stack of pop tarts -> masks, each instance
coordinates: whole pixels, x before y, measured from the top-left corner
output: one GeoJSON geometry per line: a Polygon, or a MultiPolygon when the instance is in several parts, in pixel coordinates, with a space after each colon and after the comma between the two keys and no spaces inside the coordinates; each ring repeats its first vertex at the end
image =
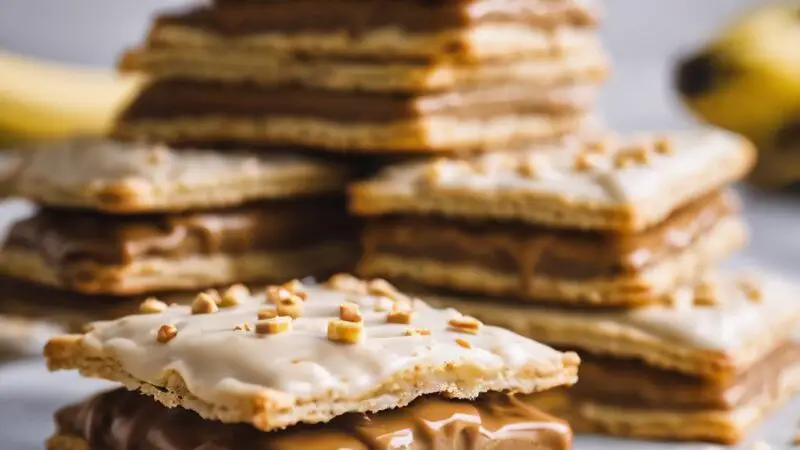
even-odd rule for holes
{"type": "Polygon", "coordinates": [[[181,450],[296,449],[387,449],[434,448],[443,450],[488,449],[543,450],[570,450],[572,436],[568,425],[531,407],[531,393],[575,382],[579,358],[573,353],[563,353],[503,329],[488,326],[451,310],[435,310],[419,300],[408,298],[383,280],[367,282],[340,274],[323,285],[305,285],[296,281],[253,294],[244,289],[229,289],[217,302],[201,292],[190,306],[171,306],[154,299],[142,303],[142,313],[113,321],[96,323],[86,333],[55,337],[44,350],[50,369],[78,369],[83,375],[116,381],[147,396],[121,389],[98,395],[82,403],[64,409],[56,415],[57,431],[47,444],[50,450],[133,448],[181,450]]]}
{"type": "Polygon", "coordinates": [[[607,63],[596,36],[596,12],[581,0],[473,0],[465,1],[382,0],[218,1],[158,17],[144,45],[128,51],[121,64],[124,69],[147,72],[153,81],[123,114],[114,131],[119,138],[143,138],[165,142],[242,143],[264,146],[279,145],[356,152],[403,152],[426,153],[486,151],[523,146],[577,132],[592,107],[597,88],[607,73],[607,63]]]}
{"type": "Polygon", "coordinates": [[[143,298],[156,295],[171,301],[190,301],[197,290],[242,283],[276,282],[309,275],[326,276],[351,267],[357,259],[356,228],[343,208],[346,168],[302,157],[262,153],[182,149],[178,151],[157,145],[76,140],[29,152],[16,176],[15,193],[40,205],[32,215],[13,224],[0,250],[0,285],[3,293],[0,310],[10,320],[45,318],[71,329],[79,329],[86,321],[114,317],[134,311],[143,298]]]}
{"type": "Polygon", "coordinates": [[[364,275],[386,277],[484,320],[561,348],[576,350],[586,358],[577,387],[542,398],[543,407],[570,419],[575,429],[651,438],[737,442],[746,430],[794,392],[800,382],[796,371],[797,349],[790,337],[800,315],[797,289],[769,274],[716,273],[714,266],[746,242],[745,226],[739,216],[737,199],[725,186],[742,177],[753,164],[753,148],[743,139],[723,132],[701,131],[574,141],[551,150],[412,163],[391,168],[352,189],[352,211],[369,219],[363,238],[364,254],[359,268],[364,275]]]}

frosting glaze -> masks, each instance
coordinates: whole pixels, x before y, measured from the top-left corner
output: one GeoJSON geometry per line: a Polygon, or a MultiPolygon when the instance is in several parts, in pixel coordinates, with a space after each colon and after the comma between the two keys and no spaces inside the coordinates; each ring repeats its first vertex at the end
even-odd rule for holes
{"type": "Polygon", "coordinates": [[[225,195],[220,190],[235,188],[244,200],[227,204],[262,198],[278,198],[306,194],[342,192],[347,176],[343,167],[308,158],[270,153],[240,152],[193,149],[173,149],[153,144],[87,140],[72,140],[49,145],[29,152],[23,167],[18,174],[17,189],[19,194],[37,199],[57,199],[59,203],[73,203],[84,198],[93,198],[98,202],[116,206],[131,204],[158,203],[159,208],[172,197],[178,198],[202,190],[212,190],[203,200],[212,205],[225,195]],[[258,190],[246,184],[258,181],[258,190]]]}
{"type": "Polygon", "coordinates": [[[469,160],[451,159],[415,162],[388,168],[372,179],[356,184],[352,190],[351,209],[360,214],[371,215],[411,212],[487,218],[515,219],[551,225],[587,228],[621,228],[625,231],[638,231],[663,219],[674,209],[739,177],[752,165],[754,154],[752,146],[743,138],[726,132],[701,130],[663,134],[647,134],[599,139],[574,138],[552,146],[541,146],[522,152],[485,154],[469,160]]]}
{"type": "Polygon", "coordinates": [[[447,390],[450,395],[458,396],[462,387],[477,393],[491,389],[517,389],[527,392],[542,388],[535,383],[549,376],[566,376],[559,384],[574,382],[569,375],[578,363],[575,354],[560,352],[501,328],[484,326],[473,335],[448,326],[449,320],[459,315],[455,310],[437,310],[418,300],[412,300],[413,312],[410,323],[388,323],[386,310],[392,306],[388,297],[353,293],[324,286],[308,286],[301,316],[292,321],[291,331],[270,335],[243,330],[243,324],[254,325],[259,310],[269,306],[263,294],[252,295],[240,305],[208,314],[191,314],[191,307],[172,305],[162,313],[130,316],[118,320],[94,323],[80,341],[87,358],[110,358],[124,371],[136,379],[157,386],[163,386],[171,373],[180,374],[190,394],[209,404],[229,404],[235,399],[268,397],[278,405],[288,408],[300,404],[351,399],[370,401],[367,411],[398,406],[397,402],[382,407],[378,406],[381,395],[386,395],[406,377],[413,377],[416,391],[398,394],[406,403],[419,395],[447,390]],[[325,333],[330,321],[339,317],[339,308],[345,301],[360,305],[365,335],[358,343],[349,345],[330,341],[325,333]],[[172,325],[178,334],[166,343],[160,343],[156,336],[163,325],[172,325]],[[409,329],[427,329],[430,334],[408,335],[409,329]]]}
{"type": "Polygon", "coordinates": [[[297,449],[332,450],[387,450],[412,448],[418,450],[474,450],[486,448],[513,448],[517,449],[566,450],[570,447],[571,435],[568,425],[535,409],[526,396],[488,395],[471,402],[450,400],[434,397],[420,399],[406,407],[371,415],[355,414],[343,416],[327,424],[294,427],[284,431],[264,433],[248,426],[224,424],[205,420],[181,408],[169,409],[147,398],[121,390],[96,395],[82,403],[65,408],[56,413],[57,435],[81,437],[91,447],[135,448],[142,450],[197,450],[212,445],[215,450],[258,449],[262,450],[297,449]]]}
{"type": "MultiPolygon", "coordinates": [[[[568,326],[575,329],[587,329],[604,330],[609,340],[633,336],[701,350],[717,351],[727,354],[734,353],[768,333],[776,335],[789,332],[786,327],[800,320],[800,288],[777,275],[760,273],[719,272],[710,275],[696,285],[683,287],[670,294],[663,304],[625,310],[603,310],[599,311],[546,309],[524,306],[500,305],[490,300],[456,302],[467,313],[480,317],[526,315],[535,317],[537,323],[548,323],[559,327],[568,326]]],[[[569,337],[563,337],[557,345],[569,347],[569,337]]]]}
{"type": "Polygon", "coordinates": [[[373,183],[382,189],[424,195],[431,193],[450,191],[472,191],[483,194],[508,190],[520,190],[597,203],[623,205],[661,195],[674,183],[714,170],[716,166],[728,160],[741,158],[743,139],[737,136],[723,131],[696,131],[669,134],[673,148],[670,154],[651,152],[649,164],[615,167],[615,157],[633,147],[653,139],[656,135],[635,135],[611,140],[608,150],[591,158],[593,167],[587,170],[577,170],[575,166],[578,155],[587,153],[584,140],[567,140],[562,146],[542,147],[514,154],[486,154],[472,160],[466,165],[463,160],[439,160],[414,163],[388,168],[373,183]],[[533,177],[521,174],[518,166],[523,163],[531,163],[537,172],[533,177]],[[432,165],[437,165],[440,170],[433,178],[428,176],[432,165]]]}

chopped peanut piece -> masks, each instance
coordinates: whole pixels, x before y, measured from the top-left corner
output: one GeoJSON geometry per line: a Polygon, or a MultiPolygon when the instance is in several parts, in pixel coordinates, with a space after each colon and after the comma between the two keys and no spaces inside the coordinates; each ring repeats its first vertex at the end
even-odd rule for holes
{"type": "Polygon", "coordinates": [[[405,330],[404,334],[407,336],[427,336],[431,334],[431,332],[429,329],[421,328],[411,328],[406,330],[405,330]]]}
{"type": "Polygon", "coordinates": [[[463,339],[459,338],[457,338],[456,341],[457,344],[462,347],[466,349],[471,349],[472,347],[472,345],[467,341],[463,339]]]}
{"type": "Polygon", "coordinates": [[[178,332],[177,328],[173,325],[165,324],[160,327],[157,333],[157,341],[160,343],[166,343],[173,339],[173,338],[177,336],[178,332]]]}
{"type": "Polygon", "coordinates": [[[481,322],[476,319],[472,317],[466,316],[454,318],[448,321],[448,325],[458,331],[471,334],[477,334],[482,324],[481,322]]]}
{"type": "Polygon", "coordinates": [[[387,314],[387,323],[404,324],[410,324],[412,320],[412,311],[405,309],[394,309],[387,314]]]}
{"type": "Polygon", "coordinates": [[[326,282],[326,286],[332,289],[344,292],[349,292],[357,294],[367,294],[367,287],[365,282],[349,274],[340,273],[335,275],[334,275],[326,282]]]}
{"type": "Polygon", "coordinates": [[[257,316],[259,320],[263,320],[273,318],[278,316],[278,313],[276,309],[268,307],[269,308],[263,308],[258,310],[257,315],[257,316]]]}
{"type": "Polygon", "coordinates": [[[587,171],[592,169],[596,167],[596,163],[590,154],[584,152],[577,155],[574,162],[574,166],[575,170],[580,171],[587,171]]]}
{"type": "Polygon", "coordinates": [[[237,306],[244,302],[250,295],[249,289],[245,286],[241,284],[236,284],[229,287],[223,294],[218,305],[222,308],[237,306]]]}
{"type": "Polygon", "coordinates": [[[292,318],[284,316],[280,316],[272,318],[258,321],[255,326],[256,333],[261,334],[277,334],[290,331],[292,326],[292,318]]]}
{"type": "Polygon", "coordinates": [[[623,168],[633,164],[644,165],[648,164],[651,159],[649,151],[645,146],[640,145],[638,146],[633,146],[618,153],[615,158],[615,166],[618,168],[623,168]]]}
{"type": "Polygon", "coordinates": [[[299,297],[295,295],[291,295],[290,297],[280,300],[277,304],[276,309],[279,316],[288,316],[295,320],[303,314],[304,308],[303,300],[299,297]]]}
{"type": "Polygon", "coordinates": [[[139,309],[140,314],[156,314],[165,311],[168,307],[165,303],[153,297],[150,297],[140,304],[139,309]]]}
{"type": "Polygon", "coordinates": [[[218,310],[217,304],[214,298],[208,293],[204,292],[197,295],[193,302],[191,306],[191,310],[192,314],[207,314],[217,312],[218,310]]]}
{"type": "Polygon", "coordinates": [[[280,286],[292,293],[300,291],[303,289],[303,285],[301,281],[298,279],[293,279],[289,281],[280,286]]]}
{"type": "Polygon", "coordinates": [[[672,140],[668,137],[661,137],[656,139],[653,143],[653,147],[655,152],[659,154],[670,154],[674,153],[674,146],[672,140]]]}
{"type": "Polygon", "coordinates": [[[390,283],[383,279],[378,279],[369,280],[368,287],[368,293],[371,295],[384,296],[396,301],[408,298],[400,292],[390,283]]]}
{"type": "Polygon", "coordinates": [[[360,322],[364,320],[359,310],[359,305],[352,303],[345,303],[340,305],[340,312],[339,319],[349,322],[360,322]]]}
{"type": "Polygon", "coordinates": [[[234,331],[247,331],[247,332],[251,331],[251,326],[247,323],[245,322],[244,324],[238,325],[234,327],[234,331]]]}
{"type": "Polygon", "coordinates": [[[709,279],[707,280],[702,280],[695,286],[693,302],[698,306],[714,306],[719,304],[719,297],[718,286],[715,281],[709,279]]]}
{"type": "Polygon", "coordinates": [[[539,168],[535,162],[529,158],[519,162],[516,168],[517,173],[521,176],[527,178],[536,178],[539,174],[539,168]]]}
{"type": "Polygon", "coordinates": [[[359,342],[364,336],[363,322],[350,322],[339,319],[334,319],[329,322],[327,332],[328,339],[335,342],[348,343],[353,344],[359,342]]]}
{"type": "Polygon", "coordinates": [[[268,286],[266,289],[266,297],[267,301],[274,304],[278,304],[282,300],[292,296],[292,293],[285,288],[280,286],[268,286]]]}
{"type": "Polygon", "coordinates": [[[598,154],[603,154],[607,152],[610,146],[608,140],[597,139],[599,140],[588,141],[583,145],[584,152],[598,154]]]}

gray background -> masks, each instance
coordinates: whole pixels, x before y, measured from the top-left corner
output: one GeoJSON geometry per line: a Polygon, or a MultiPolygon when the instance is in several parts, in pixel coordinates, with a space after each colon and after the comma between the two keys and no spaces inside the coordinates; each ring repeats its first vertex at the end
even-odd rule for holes
{"type": "MultiPolygon", "coordinates": [[[[669,88],[670,66],[675,57],[694,48],[708,38],[721,25],[747,8],[762,2],[754,0],[608,0],[602,4],[606,13],[602,36],[614,59],[614,76],[604,89],[600,109],[606,123],[618,129],[664,129],[691,126],[692,122],[677,104],[669,88]]],[[[91,65],[112,65],[121,48],[138,41],[145,31],[149,14],[159,8],[187,3],[176,0],[0,0],[0,48],[51,59],[91,65]]],[[[73,374],[45,374],[40,360],[0,366],[0,450],[25,450],[42,448],[41,442],[51,429],[50,416],[55,408],[97,389],[104,383],[83,381],[73,374]]],[[[800,241],[795,230],[800,218],[800,198],[786,194],[767,194],[741,187],[746,203],[747,217],[754,231],[750,249],[735,259],[734,264],[758,264],[792,275],[800,274],[800,241]]],[[[754,435],[753,439],[766,439],[777,449],[788,448],[789,437],[794,433],[800,411],[800,402],[795,403],[754,435]]],[[[644,444],[595,438],[580,438],[575,446],[578,450],[599,449],[620,450],[677,448],[672,445],[644,444]]],[[[24,202],[14,201],[0,207],[0,228],[28,209],[24,202]]],[[[707,449],[705,445],[687,445],[680,448],[707,449]]]]}

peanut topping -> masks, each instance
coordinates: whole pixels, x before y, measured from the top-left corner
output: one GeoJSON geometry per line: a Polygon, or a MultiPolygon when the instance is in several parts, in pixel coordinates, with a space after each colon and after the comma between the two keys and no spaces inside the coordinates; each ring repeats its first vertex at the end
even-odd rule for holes
{"type": "Polygon", "coordinates": [[[268,286],[266,289],[266,298],[269,303],[277,304],[281,301],[292,296],[291,292],[285,288],[281,286],[268,286]]]}
{"type": "Polygon", "coordinates": [[[387,314],[387,323],[404,324],[410,324],[412,320],[412,312],[406,309],[395,309],[387,314]]]}
{"type": "Polygon", "coordinates": [[[452,328],[458,331],[471,334],[477,334],[482,324],[479,320],[469,316],[460,316],[462,317],[453,318],[448,321],[448,325],[452,328]]]}
{"type": "Polygon", "coordinates": [[[329,322],[327,332],[327,336],[329,340],[336,342],[348,343],[352,344],[360,341],[364,337],[363,322],[350,322],[339,319],[334,319],[329,322]]]}
{"type": "Polygon", "coordinates": [[[367,294],[367,287],[365,282],[348,274],[341,273],[332,276],[326,283],[326,286],[332,289],[343,292],[349,292],[357,294],[367,294]]]}
{"type": "Polygon", "coordinates": [[[467,341],[463,339],[459,338],[458,338],[455,340],[458,345],[466,349],[471,349],[472,347],[472,345],[467,341]]]}
{"type": "Polygon", "coordinates": [[[142,314],[155,314],[163,312],[168,308],[167,304],[151,296],[141,303],[139,307],[139,312],[142,314]]]}
{"type": "Polygon", "coordinates": [[[340,305],[340,310],[339,319],[349,322],[362,322],[363,318],[359,310],[359,305],[352,303],[344,303],[340,305]]]}
{"type": "Polygon", "coordinates": [[[404,333],[407,336],[427,336],[431,334],[431,330],[424,328],[409,328],[411,329],[406,329],[404,333]]]}
{"type": "Polygon", "coordinates": [[[661,154],[670,154],[674,153],[674,146],[672,140],[668,137],[661,137],[654,140],[653,144],[653,148],[656,153],[661,154]]]}
{"type": "Polygon", "coordinates": [[[278,316],[278,312],[275,308],[267,307],[265,308],[259,309],[257,313],[257,316],[259,320],[263,320],[273,318],[278,316]]]}
{"type": "Polygon", "coordinates": [[[193,302],[191,306],[191,314],[206,314],[213,313],[218,311],[217,303],[213,296],[208,293],[204,292],[197,295],[193,302]]]}
{"type": "Polygon", "coordinates": [[[283,316],[280,316],[258,321],[255,326],[256,333],[261,334],[277,334],[290,331],[292,327],[292,318],[283,316]]]}
{"type": "Polygon", "coordinates": [[[574,162],[574,166],[575,170],[580,171],[587,171],[592,169],[596,167],[595,161],[589,153],[582,152],[577,155],[574,162]]]}
{"type": "Polygon", "coordinates": [[[173,339],[173,338],[177,336],[178,332],[177,328],[173,325],[165,324],[160,327],[157,333],[157,341],[160,343],[166,343],[173,339]]]}
{"type": "Polygon", "coordinates": [[[639,146],[633,146],[625,150],[621,151],[616,155],[614,163],[616,168],[624,168],[634,164],[643,165],[650,163],[650,154],[646,146],[639,146]]]}
{"type": "Polygon", "coordinates": [[[370,281],[367,286],[369,295],[384,296],[396,301],[405,299],[407,297],[400,292],[390,283],[383,279],[378,278],[370,281]]]}
{"type": "Polygon", "coordinates": [[[291,295],[290,297],[280,300],[276,307],[277,312],[279,316],[288,316],[295,320],[303,314],[304,308],[303,300],[299,296],[291,295]]]}
{"type": "Polygon", "coordinates": [[[604,154],[608,151],[609,147],[609,142],[606,140],[597,139],[599,140],[594,140],[585,142],[583,148],[584,152],[598,154],[604,154]]]}
{"type": "Polygon", "coordinates": [[[761,303],[763,295],[758,282],[753,277],[747,276],[738,281],[737,285],[742,291],[750,301],[757,303],[761,303]]]}
{"type": "Polygon", "coordinates": [[[285,283],[280,287],[282,287],[291,293],[297,296],[304,301],[307,299],[307,293],[303,289],[304,286],[301,281],[297,279],[294,279],[290,281],[285,283]]]}
{"type": "Polygon", "coordinates": [[[243,323],[234,327],[234,331],[247,331],[247,332],[251,331],[251,326],[247,322],[243,323]]]}
{"type": "Polygon", "coordinates": [[[693,300],[695,305],[700,306],[714,306],[719,304],[719,288],[717,283],[712,279],[703,279],[695,287],[693,300]]]}
{"type": "Polygon", "coordinates": [[[536,178],[539,174],[539,168],[536,163],[531,157],[520,160],[516,168],[517,173],[521,176],[527,178],[536,178]]]}
{"type": "Polygon", "coordinates": [[[236,284],[229,287],[223,294],[218,305],[222,308],[237,306],[244,302],[250,295],[249,289],[245,286],[241,284],[236,284]]]}

